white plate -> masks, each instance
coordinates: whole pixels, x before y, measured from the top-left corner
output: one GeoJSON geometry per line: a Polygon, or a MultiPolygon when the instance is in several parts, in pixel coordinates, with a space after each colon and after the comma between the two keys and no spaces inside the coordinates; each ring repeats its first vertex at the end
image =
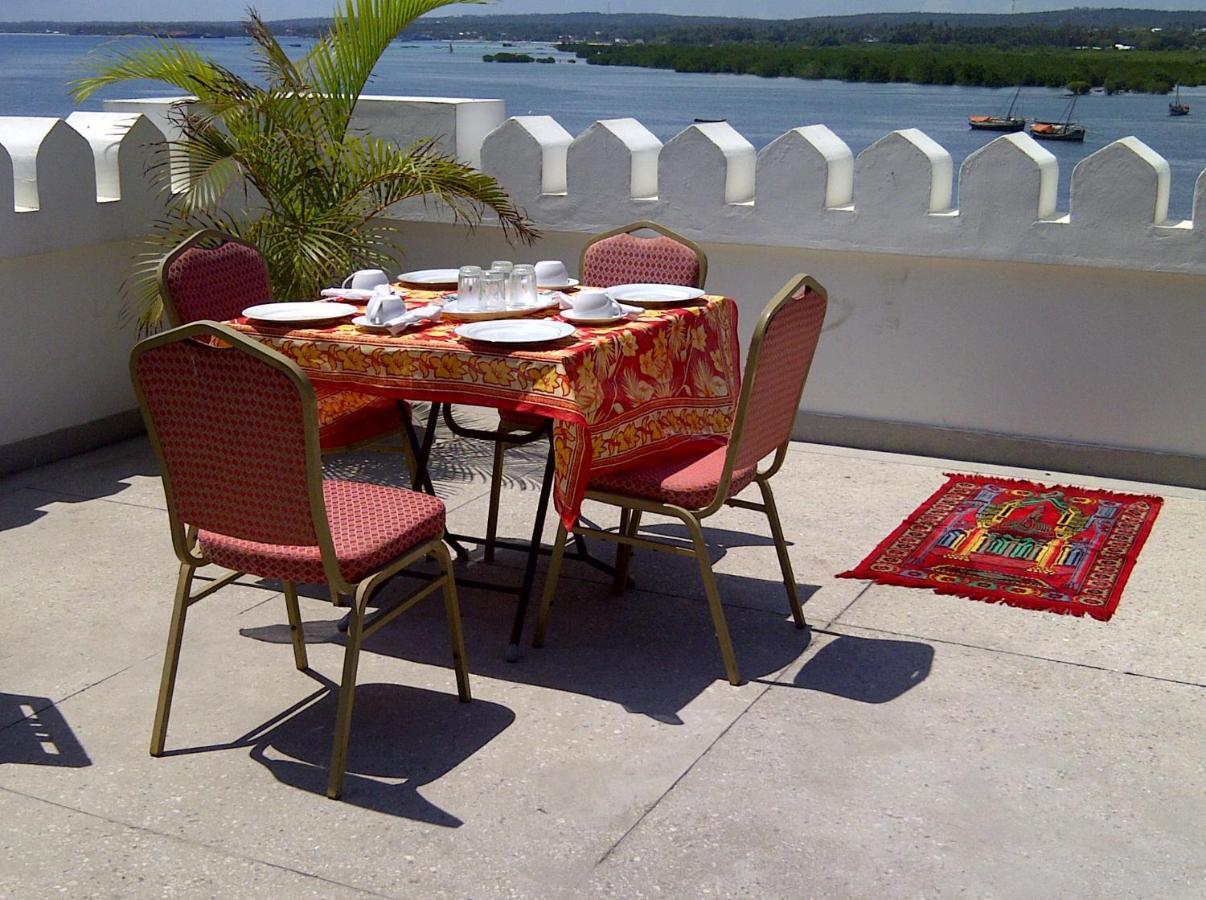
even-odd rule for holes
{"type": "Polygon", "coordinates": [[[433,289],[438,289],[450,285],[454,286],[458,283],[459,269],[442,269],[420,270],[402,273],[398,277],[399,281],[407,285],[426,287],[433,289]]]}
{"type": "Polygon", "coordinates": [[[254,305],[243,310],[242,315],[250,319],[276,323],[311,323],[332,321],[356,314],[359,310],[355,306],[343,303],[315,301],[301,301],[297,302],[282,302],[254,305]]]}
{"type": "Polygon", "coordinates": [[[535,320],[527,319],[509,319],[475,322],[463,324],[455,328],[455,333],[466,340],[502,344],[532,344],[556,341],[577,333],[575,327],[569,323],[548,319],[535,320]]]}
{"type": "Polygon", "coordinates": [[[538,295],[536,305],[529,307],[509,307],[503,310],[485,310],[480,308],[468,309],[462,309],[459,305],[459,295],[453,294],[447,297],[442,310],[450,317],[468,320],[478,320],[512,318],[536,314],[559,306],[559,297],[553,293],[543,292],[538,295]]]}
{"type": "Polygon", "coordinates": [[[704,296],[705,292],[701,289],[676,285],[649,283],[637,283],[613,286],[604,290],[615,301],[634,303],[643,306],[671,306],[691,301],[704,296]]]}
{"type": "Polygon", "coordinates": [[[553,284],[555,283],[538,283],[538,288],[545,290],[563,290],[577,287],[580,283],[579,279],[568,278],[565,283],[553,284]]]}
{"type": "Polygon", "coordinates": [[[574,323],[584,325],[599,325],[612,324],[627,319],[630,315],[642,312],[642,308],[624,304],[620,304],[621,311],[617,314],[610,314],[603,316],[591,316],[579,314],[572,309],[562,310],[560,314],[562,318],[574,323]]]}

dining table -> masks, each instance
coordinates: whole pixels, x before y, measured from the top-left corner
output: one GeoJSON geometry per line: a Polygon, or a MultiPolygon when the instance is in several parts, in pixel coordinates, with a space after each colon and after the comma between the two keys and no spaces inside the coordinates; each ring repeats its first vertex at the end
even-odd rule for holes
{"type": "MultiPolygon", "coordinates": [[[[733,298],[707,294],[684,304],[649,307],[608,325],[577,325],[574,333],[552,342],[524,345],[470,341],[456,332],[461,323],[447,316],[421,322],[396,335],[380,329],[369,330],[347,319],[319,324],[271,322],[241,317],[226,324],[293,359],[317,387],[330,387],[433,404],[424,450],[429,453],[436,410],[458,404],[529,414],[551,422],[548,468],[523,576],[507,657],[516,658],[534,578],[549,491],[558,515],[569,529],[577,522],[588,483],[595,475],[652,464],[700,443],[721,444],[729,434],[740,386],[737,306],[733,298]]],[[[448,292],[407,290],[408,309],[443,302],[448,292]]],[[[531,312],[532,317],[563,319],[562,311],[556,307],[531,312]]]]}

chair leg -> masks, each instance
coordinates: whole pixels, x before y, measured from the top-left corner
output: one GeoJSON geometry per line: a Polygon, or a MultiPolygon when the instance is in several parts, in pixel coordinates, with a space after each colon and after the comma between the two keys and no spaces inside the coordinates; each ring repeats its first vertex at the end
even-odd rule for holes
{"type": "Polygon", "coordinates": [[[567,537],[567,530],[564,523],[559,523],[556,537],[546,577],[542,599],[532,646],[538,648],[543,646],[553,598],[557,588],[567,537]]]}
{"type": "Polygon", "coordinates": [[[484,561],[491,562],[494,558],[498,516],[499,510],[506,444],[501,441],[496,441],[494,445],[492,470],[484,552],[484,561]]]}
{"type": "Polygon", "coordinates": [[[375,586],[372,579],[359,583],[349,616],[344,664],[335,724],[327,794],[330,799],[337,799],[341,796],[346,764],[347,748],[349,739],[359,655],[362,639],[363,618],[370,594],[375,586]]]}
{"type": "Polygon", "coordinates": [[[757,479],[770,529],[773,537],[792,616],[797,628],[802,629],[807,626],[798,596],[796,581],[789,556],[772,490],[768,480],[757,479]]]}
{"type": "MultiPolygon", "coordinates": [[[[634,548],[631,544],[621,543],[616,546],[615,571],[613,579],[612,590],[613,594],[621,594],[627,588],[629,566],[634,548]]],[[[625,508],[621,514],[620,532],[630,537],[637,535],[642,513],[640,509],[629,509],[625,508]]]]}
{"type": "Polygon", "coordinates": [[[736,686],[743,683],[738,666],[722,603],[712,570],[709,552],[698,520],[687,512],[679,516],[685,523],[691,535],[713,621],[714,629],[724,664],[729,683],[736,686]]]}
{"type": "Polygon", "coordinates": [[[443,581],[443,593],[459,697],[462,702],[471,702],[471,694],[462,626],[451,558],[445,545],[441,543],[434,548],[433,553],[441,569],[443,581]]]}
{"type": "Polygon", "coordinates": [[[158,758],[163,753],[183,636],[187,610],[195,567],[183,562],[180,568],[166,647],[149,754],[158,758]]]}
{"type": "Polygon", "coordinates": [[[308,660],[302,623],[295,584],[290,581],[283,581],[283,588],[290,630],[291,639],[296,668],[301,671],[305,671],[308,667],[308,660]]]}

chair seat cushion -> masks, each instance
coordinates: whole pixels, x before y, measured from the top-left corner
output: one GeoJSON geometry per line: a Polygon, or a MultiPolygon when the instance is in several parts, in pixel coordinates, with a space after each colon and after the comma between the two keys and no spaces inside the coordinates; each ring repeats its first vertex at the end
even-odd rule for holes
{"type": "Polygon", "coordinates": [[[316,387],[320,433],[320,447],[325,450],[349,446],[396,432],[402,426],[397,400],[355,391],[316,387]]]}
{"type": "MultiPolygon", "coordinates": [[[[332,539],[341,572],[346,580],[355,583],[417,546],[442,536],[445,522],[445,507],[439,499],[425,494],[398,488],[341,480],[323,480],[323,492],[332,539]]],[[[200,530],[197,544],[205,558],[216,565],[258,576],[311,584],[327,583],[318,546],[284,546],[254,542],[200,530]]]]}
{"type": "MultiPolygon", "coordinates": [[[[587,490],[623,495],[668,503],[692,510],[699,510],[709,505],[715,496],[723,468],[727,446],[688,450],[682,455],[662,462],[631,469],[611,472],[591,478],[587,490]]],[[[727,499],[737,494],[752,482],[757,468],[756,464],[733,472],[727,499]]]]}

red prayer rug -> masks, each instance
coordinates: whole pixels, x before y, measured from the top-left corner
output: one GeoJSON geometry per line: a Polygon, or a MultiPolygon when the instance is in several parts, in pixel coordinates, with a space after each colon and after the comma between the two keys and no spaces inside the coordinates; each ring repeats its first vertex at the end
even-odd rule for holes
{"type": "Polygon", "coordinates": [[[930,588],[938,593],[1106,620],[1112,616],[1130,572],[1162,504],[1162,498],[998,478],[948,474],[948,481],[915,511],[855,569],[837,575],[896,585],[930,588]]]}

